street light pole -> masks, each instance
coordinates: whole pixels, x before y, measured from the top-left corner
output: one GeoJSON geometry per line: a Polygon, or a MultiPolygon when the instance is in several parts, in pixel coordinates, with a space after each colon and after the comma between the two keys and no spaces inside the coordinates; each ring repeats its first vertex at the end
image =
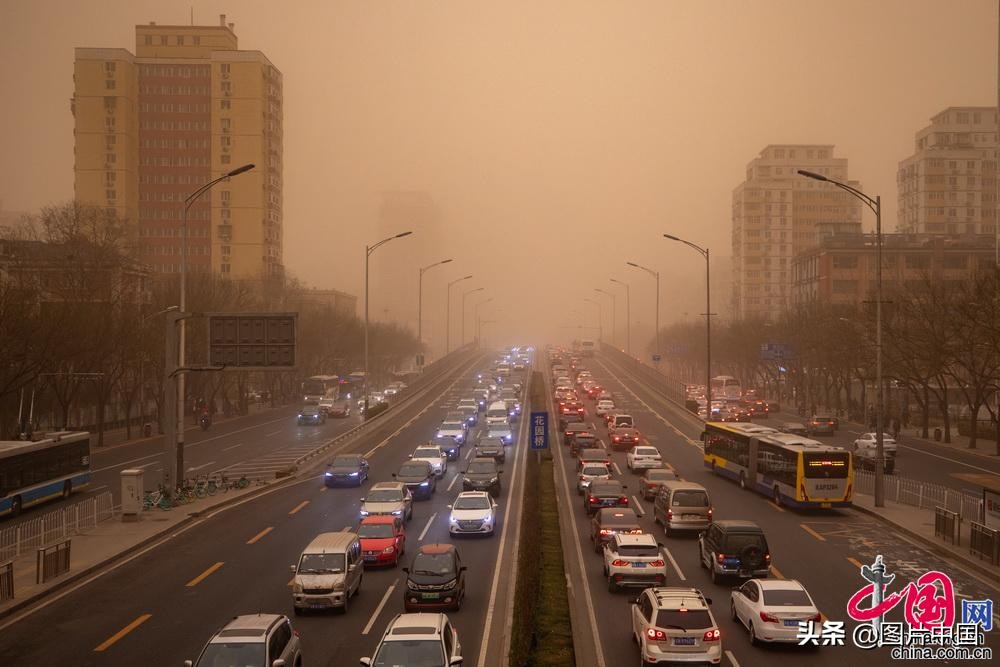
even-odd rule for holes
{"type": "Polygon", "coordinates": [[[695,250],[704,257],[706,269],[706,383],[706,421],[710,421],[712,416],[711,408],[712,402],[711,379],[711,318],[710,281],[710,251],[708,247],[702,247],[678,237],[666,233],[662,235],[667,239],[683,243],[695,250]]]}
{"type": "Polygon", "coordinates": [[[588,298],[584,298],[583,300],[592,304],[596,305],[598,310],[598,340],[603,342],[603,311],[602,304],[598,301],[588,298]]]}
{"type": "Polygon", "coordinates": [[[177,372],[172,375],[174,386],[172,391],[168,386],[167,393],[174,393],[174,403],[164,407],[173,407],[173,411],[166,411],[165,447],[167,458],[164,467],[164,485],[169,491],[182,483],[184,475],[184,430],[185,400],[186,328],[185,322],[188,251],[188,212],[192,205],[206,192],[218,183],[256,168],[254,164],[248,163],[229,171],[199,187],[186,198],[182,210],[182,244],[180,282],[179,317],[171,325],[179,323],[179,336],[177,346],[177,372]]]}
{"type": "Polygon", "coordinates": [[[616,296],[614,293],[603,290],[599,288],[595,288],[595,292],[597,292],[610,297],[612,305],[612,344],[617,346],[617,337],[616,314],[616,296]]]}
{"type": "Polygon", "coordinates": [[[376,249],[390,241],[410,235],[413,231],[406,231],[386,238],[370,246],[366,246],[364,291],[365,295],[365,305],[363,367],[364,374],[363,385],[364,398],[363,419],[367,419],[369,404],[369,293],[369,258],[376,249]]]}
{"type": "Polygon", "coordinates": [[[418,345],[423,355],[422,322],[422,282],[424,273],[430,269],[454,261],[449,258],[428,265],[419,269],[418,284],[418,345]]]}
{"type": "Polygon", "coordinates": [[[476,337],[475,339],[477,346],[480,344],[480,338],[481,322],[479,314],[479,309],[481,306],[494,300],[494,298],[492,297],[479,302],[475,306],[475,317],[477,322],[476,333],[476,337]]]}
{"type": "Polygon", "coordinates": [[[659,357],[660,353],[660,277],[660,273],[649,268],[630,261],[625,264],[644,271],[653,276],[656,282],[656,292],[655,325],[656,329],[655,334],[655,349],[654,354],[659,357]]]}
{"type": "Polygon", "coordinates": [[[874,503],[876,507],[884,507],[884,397],[882,355],[882,306],[883,302],[882,281],[882,263],[883,245],[881,221],[881,205],[880,196],[873,197],[851,186],[829,178],[821,174],[799,169],[798,174],[822,182],[827,182],[848,192],[868,206],[874,212],[876,219],[876,296],[876,339],[875,343],[876,363],[876,449],[874,483],[874,503]]]}
{"type": "Polygon", "coordinates": [[[453,285],[459,282],[473,278],[472,274],[470,274],[452,281],[447,285],[446,308],[446,355],[450,353],[451,350],[450,345],[450,292],[453,285]]]}
{"type": "Polygon", "coordinates": [[[466,338],[465,334],[466,314],[465,308],[466,306],[466,299],[470,294],[482,291],[486,288],[480,287],[464,292],[462,300],[461,333],[461,346],[464,347],[466,338]]]}
{"type": "Polygon", "coordinates": [[[626,351],[629,356],[631,356],[631,325],[630,302],[630,285],[623,281],[618,280],[614,278],[609,278],[610,282],[624,286],[626,293],[626,351]]]}

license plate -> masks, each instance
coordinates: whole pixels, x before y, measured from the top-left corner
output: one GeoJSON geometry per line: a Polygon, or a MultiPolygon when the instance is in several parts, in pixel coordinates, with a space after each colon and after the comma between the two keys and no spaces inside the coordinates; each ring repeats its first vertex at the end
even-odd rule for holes
{"type": "Polygon", "coordinates": [[[700,515],[692,514],[685,514],[681,517],[686,520],[696,520],[698,519],[702,517],[700,515]]]}
{"type": "Polygon", "coordinates": [[[420,598],[427,600],[438,599],[439,597],[439,593],[422,593],[420,598]]]}
{"type": "Polygon", "coordinates": [[[367,562],[373,562],[377,560],[377,556],[372,556],[366,555],[363,559],[367,562]]]}
{"type": "Polygon", "coordinates": [[[800,621],[796,620],[786,620],[788,619],[784,620],[784,626],[793,627],[798,627],[800,621]]]}
{"type": "Polygon", "coordinates": [[[602,501],[602,505],[605,506],[613,506],[615,505],[617,501],[612,499],[613,500],[611,500],[606,499],[602,501]]]}
{"type": "Polygon", "coordinates": [[[695,638],[691,637],[674,637],[673,640],[673,644],[676,645],[690,646],[695,644],[695,638]]]}
{"type": "Polygon", "coordinates": [[[326,608],[326,605],[322,604],[311,604],[310,603],[309,608],[316,609],[321,609],[326,608]]]}
{"type": "Polygon", "coordinates": [[[832,507],[831,503],[827,502],[823,502],[825,503],[821,503],[820,507],[823,508],[830,508],[832,507]]]}
{"type": "Polygon", "coordinates": [[[648,565],[644,562],[633,562],[632,565],[636,568],[644,568],[648,565]]]}

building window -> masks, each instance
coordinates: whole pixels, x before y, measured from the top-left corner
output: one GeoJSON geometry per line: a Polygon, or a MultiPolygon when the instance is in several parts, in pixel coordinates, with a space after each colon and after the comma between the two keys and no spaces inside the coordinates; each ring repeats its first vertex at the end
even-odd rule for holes
{"type": "Polygon", "coordinates": [[[856,269],[858,266],[858,260],[857,256],[833,256],[833,268],[838,269],[856,269]]]}
{"type": "Polygon", "coordinates": [[[163,46],[167,45],[168,40],[166,35],[161,35],[160,38],[160,45],[163,46]]]}
{"type": "Polygon", "coordinates": [[[144,36],[144,43],[147,47],[152,45],[152,36],[148,34],[144,36]]]}
{"type": "Polygon", "coordinates": [[[231,269],[231,265],[227,263],[223,263],[222,265],[221,263],[221,273],[226,274],[230,273],[231,269]]]}
{"type": "Polygon", "coordinates": [[[231,156],[228,154],[224,154],[220,156],[220,162],[223,164],[230,164],[231,162],[231,156]]]}
{"type": "Polygon", "coordinates": [[[220,108],[223,110],[230,110],[231,108],[231,100],[225,99],[224,99],[220,101],[220,108]]]}
{"type": "Polygon", "coordinates": [[[107,91],[108,90],[114,90],[116,87],[116,83],[114,79],[107,79],[105,83],[107,91]]]}
{"type": "Polygon", "coordinates": [[[178,35],[177,38],[177,45],[179,46],[183,46],[184,44],[184,36],[182,35],[178,35]]]}

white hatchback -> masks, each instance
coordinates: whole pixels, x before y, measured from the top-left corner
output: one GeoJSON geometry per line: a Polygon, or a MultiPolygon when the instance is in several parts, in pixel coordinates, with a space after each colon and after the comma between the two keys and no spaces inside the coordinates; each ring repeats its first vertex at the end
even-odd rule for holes
{"type": "Polygon", "coordinates": [[[755,645],[759,642],[777,642],[798,643],[799,624],[811,622],[820,623],[822,618],[812,599],[802,584],[794,580],[751,579],[731,592],[731,617],[748,629],[751,644],[755,645]]]}

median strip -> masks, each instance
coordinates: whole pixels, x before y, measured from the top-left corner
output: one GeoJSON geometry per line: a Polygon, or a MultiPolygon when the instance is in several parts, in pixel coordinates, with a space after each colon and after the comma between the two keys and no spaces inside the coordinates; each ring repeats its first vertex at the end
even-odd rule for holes
{"type": "Polygon", "coordinates": [[[224,562],[217,562],[193,579],[186,583],[186,587],[194,587],[206,578],[219,569],[224,565],[224,562]]]}
{"type": "Polygon", "coordinates": [[[273,527],[267,527],[259,533],[245,543],[249,545],[255,543],[271,532],[273,529],[273,527]]]}
{"type": "Polygon", "coordinates": [[[94,649],[95,652],[102,652],[109,648],[122,638],[128,634],[151,617],[151,614],[147,613],[141,615],[134,620],[119,631],[110,637],[94,649]]]}

